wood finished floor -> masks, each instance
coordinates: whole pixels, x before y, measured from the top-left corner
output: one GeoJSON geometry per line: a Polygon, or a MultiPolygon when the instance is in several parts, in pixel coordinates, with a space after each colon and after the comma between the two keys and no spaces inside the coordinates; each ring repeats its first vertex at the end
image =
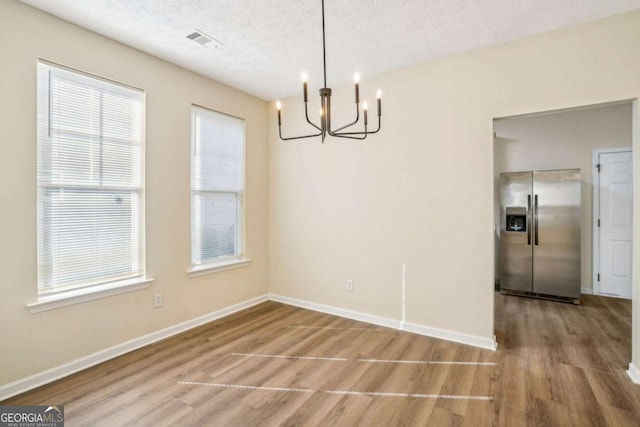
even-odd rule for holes
{"type": "Polygon", "coordinates": [[[496,333],[500,348],[495,352],[366,324],[271,302],[267,302],[123,356],[51,384],[8,400],[2,404],[65,404],[66,426],[252,426],[256,425],[367,426],[524,426],[640,426],[640,386],[634,385],[625,373],[631,355],[631,301],[585,295],[581,306],[496,294],[496,333]],[[357,359],[482,362],[470,365],[379,363],[357,359]],[[347,360],[322,360],[245,356],[238,353],[339,358],[347,360]],[[273,389],[219,387],[211,384],[255,386],[273,389]],[[338,394],[330,391],[358,391],[362,394],[338,394]],[[477,396],[477,400],[450,398],[455,396],[477,396]],[[374,393],[398,393],[403,395],[378,395],[374,393]],[[278,388],[292,388],[298,391],[283,391],[278,388]]]}

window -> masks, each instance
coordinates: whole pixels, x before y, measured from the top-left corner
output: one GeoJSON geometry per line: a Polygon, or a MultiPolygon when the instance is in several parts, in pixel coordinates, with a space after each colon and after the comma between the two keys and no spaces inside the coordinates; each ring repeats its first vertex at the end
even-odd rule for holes
{"type": "Polygon", "coordinates": [[[242,238],[244,175],[244,121],[240,119],[194,106],[192,110],[192,150],[191,173],[191,260],[192,268],[197,269],[223,264],[243,257],[242,238]]]}
{"type": "Polygon", "coordinates": [[[38,292],[41,297],[69,290],[118,282],[144,275],[143,139],[145,96],[140,90],[41,62],[38,65],[38,157],[37,172],[38,194],[37,198],[38,246],[38,292]]]}

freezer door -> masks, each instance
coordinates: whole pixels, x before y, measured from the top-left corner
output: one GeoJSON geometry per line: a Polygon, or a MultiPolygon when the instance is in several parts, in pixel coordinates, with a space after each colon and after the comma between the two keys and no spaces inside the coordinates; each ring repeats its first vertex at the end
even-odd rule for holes
{"type": "Polygon", "coordinates": [[[534,196],[533,219],[534,244],[533,249],[533,292],[543,294],[574,298],[580,298],[580,208],[581,198],[580,169],[573,170],[543,171],[533,171],[533,192],[534,196]]]}
{"type": "Polygon", "coordinates": [[[532,292],[532,239],[530,214],[531,208],[532,172],[517,172],[515,173],[504,173],[500,175],[500,198],[501,202],[500,213],[500,288],[507,290],[532,292]]]}

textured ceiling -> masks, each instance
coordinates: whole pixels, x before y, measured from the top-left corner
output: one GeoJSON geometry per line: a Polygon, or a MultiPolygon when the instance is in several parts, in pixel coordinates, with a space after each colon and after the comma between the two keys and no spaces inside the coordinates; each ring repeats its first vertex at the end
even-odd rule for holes
{"type": "MultiPolygon", "coordinates": [[[[310,88],[321,87],[322,70],[321,0],[20,0],[25,3],[119,41],[267,100],[298,94],[301,90],[300,73],[306,70],[310,77],[310,88]],[[186,38],[196,28],[224,44],[220,47],[202,46],[186,38]]],[[[359,71],[363,77],[482,47],[505,42],[639,8],[640,0],[326,0],[327,61],[329,86],[351,80],[354,71],[359,71]]]]}

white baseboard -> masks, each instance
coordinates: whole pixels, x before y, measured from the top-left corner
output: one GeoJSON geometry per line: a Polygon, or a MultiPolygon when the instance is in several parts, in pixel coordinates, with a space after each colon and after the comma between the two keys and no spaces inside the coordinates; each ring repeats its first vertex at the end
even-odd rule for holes
{"type": "Polygon", "coordinates": [[[629,364],[629,370],[628,368],[627,373],[632,380],[635,384],[640,384],[640,369],[637,367],[632,363],[629,364]]]}
{"type": "Polygon", "coordinates": [[[404,329],[409,332],[431,337],[482,348],[497,351],[497,343],[494,335],[491,339],[480,336],[463,333],[449,330],[431,327],[418,324],[405,322],[404,329]]]}
{"type": "Polygon", "coordinates": [[[581,288],[581,294],[593,295],[593,290],[590,288],[581,288]]]}
{"type": "Polygon", "coordinates": [[[381,326],[402,330],[417,334],[459,343],[496,351],[497,347],[495,336],[491,339],[484,337],[473,335],[442,329],[412,323],[402,322],[399,320],[382,317],[332,306],[315,303],[309,301],[292,298],[274,294],[270,294],[268,299],[278,302],[324,313],[347,318],[381,326]]]}
{"type": "Polygon", "coordinates": [[[51,382],[140,348],[204,324],[258,304],[268,300],[267,294],[207,314],[169,327],[100,351],[73,361],[7,384],[0,385],[0,401],[51,382]]]}
{"type": "Polygon", "coordinates": [[[273,294],[269,294],[269,299],[273,301],[324,313],[360,321],[367,323],[396,329],[400,329],[401,321],[384,317],[372,315],[364,313],[327,305],[320,304],[304,300],[273,294]]]}

